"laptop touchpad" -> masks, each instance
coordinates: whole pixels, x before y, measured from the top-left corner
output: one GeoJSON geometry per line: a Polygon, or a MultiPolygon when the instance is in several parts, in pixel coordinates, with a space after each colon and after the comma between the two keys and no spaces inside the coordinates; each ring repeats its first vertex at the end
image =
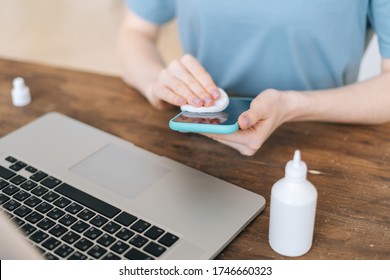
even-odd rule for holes
{"type": "Polygon", "coordinates": [[[171,170],[167,168],[146,160],[138,154],[115,145],[109,144],[74,166],[69,170],[95,183],[130,199],[134,198],[151,186],[171,170]]]}

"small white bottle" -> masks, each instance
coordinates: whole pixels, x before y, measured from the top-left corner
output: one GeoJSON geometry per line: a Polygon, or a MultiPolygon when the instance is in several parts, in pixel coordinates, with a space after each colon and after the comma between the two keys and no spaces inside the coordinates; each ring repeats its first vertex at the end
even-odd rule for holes
{"type": "Polygon", "coordinates": [[[283,256],[295,257],[303,255],[309,251],[312,245],[313,238],[317,197],[317,190],[307,179],[307,166],[301,159],[300,151],[296,149],[293,160],[288,162],[285,169],[285,177],[276,182],[272,188],[271,193],[269,235],[269,243],[272,249],[283,256]]]}
{"type": "Polygon", "coordinates": [[[28,105],[31,101],[31,97],[29,88],[25,85],[24,79],[20,77],[18,77],[13,80],[12,99],[12,101],[14,105],[20,107],[28,105]]]}

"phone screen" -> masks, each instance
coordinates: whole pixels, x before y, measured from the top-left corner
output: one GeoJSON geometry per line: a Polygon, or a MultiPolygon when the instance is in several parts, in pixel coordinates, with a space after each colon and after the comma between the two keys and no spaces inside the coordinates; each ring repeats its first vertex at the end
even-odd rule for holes
{"type": "Polygon", "coordinates": [[[229,105],[224,111],[215,113],[199,113],[183,112],[177,116],[173,120],[174,122],[187,123],[205,124],[222,125],[232,125],[236,123],[240,114],[249,109],[252,98],[236,98],[232,97],[234,98],[230,98],[229,105]]]}

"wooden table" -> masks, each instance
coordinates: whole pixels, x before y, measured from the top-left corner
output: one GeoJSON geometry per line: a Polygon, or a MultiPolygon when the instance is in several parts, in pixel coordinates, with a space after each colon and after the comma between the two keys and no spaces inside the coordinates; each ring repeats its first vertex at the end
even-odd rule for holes
{"type": "Polygon", "coordinates": [[[268,244],[269,202],[271,188],[276,181],[284,176],[284,168],[286,163],[293,155],[295,149],[300,149],[309,169],[308,179],[318,188],[318,200],[313,247],[307,254],[297,259],[390,259],[390,124],[375,126],[343,125],[304,122],[285,124],[273,134],[255,156],[247,157],[228,147],[196,134],[183,134],[169,130],[168,122],[177,112],[176,110],[164,112],[155,110],[133,89],[124,84],[120,78],[68,70],[32,64],[0,59],[0,137],[31,121],[49,111],[57,111],[120,137],[155,153],[165,156],[262,195],[268,200],[265,210],[219,255],[217,259],[287,259],[273,251],[268,244]],[[14,107],[11,102],[12,80],[18,76],[23,77],[30,88],[33,100],[30,105],[20,108],[14,107]]]}

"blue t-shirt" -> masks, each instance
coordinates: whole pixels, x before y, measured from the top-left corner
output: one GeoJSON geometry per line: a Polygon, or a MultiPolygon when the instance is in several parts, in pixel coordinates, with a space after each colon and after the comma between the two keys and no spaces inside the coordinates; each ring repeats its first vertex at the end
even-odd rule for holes
{"type": "Polygon", "coordinates": [[[371,25],[378,36],[381,54],[384,58],[390,58],[390,0],[248,0],[244,1],[226,0],[126,0],[128,7],[139,16],[153,23],[160,25],[177,18],[182,47],[185,53],[189,53],[196,57],[210,74],[218,86],[229,92],[247,96],[255,96],[265,89],[270,88],[282,90],[307,90],[339,87],[356,81],[361,59],[365,48],[367,29],[371,25]]]}

